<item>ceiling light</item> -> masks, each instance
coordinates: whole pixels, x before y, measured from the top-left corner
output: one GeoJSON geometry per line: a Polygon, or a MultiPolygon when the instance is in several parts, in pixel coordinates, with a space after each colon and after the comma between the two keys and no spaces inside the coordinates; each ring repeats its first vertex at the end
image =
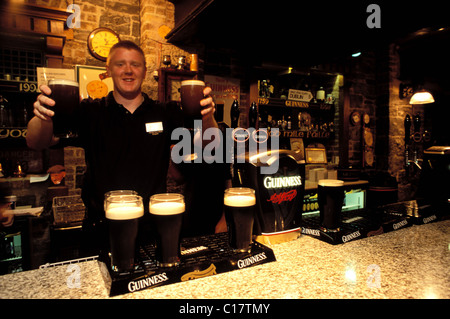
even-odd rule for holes
{"type": "Polygon", "coordinates": [[[359,57],[361,54],[361,52],[356,52],[351,55],[353,57],[359,57]]]}

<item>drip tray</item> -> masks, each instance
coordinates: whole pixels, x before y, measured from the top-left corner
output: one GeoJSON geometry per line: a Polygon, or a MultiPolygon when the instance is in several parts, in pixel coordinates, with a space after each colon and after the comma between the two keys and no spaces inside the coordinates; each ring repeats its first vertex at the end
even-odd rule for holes
{"type": "Polygon", "coordinates": [[[176,267],[164,268],[156,266],[156,248],[154,244],[146,244],[140,246],[138,259],[138,267],[131,273],[116,273],[111,270],[111,263],[108,254],[101,254],[102,274],[111,296],[123,294],[194,279],[201,278],[217,274],[249,267],[266,263],[276,261],[275,255],[271,249],[257,242],[252,242],[251,253],[234,253],[230,248],[228,244],[228,233],[221,233],[219,234],[183,239],[181,243],[181,256],[180,265],[176,267]]]}
{"type": "Polygon", "coordinates": [[[381,206],[375,209],[363,209],[343,212],[340,230],[336,232],[329,232],[323,231],[320,227],[319,213],[303,216],[302,225],[302,234],[308,235],[334,245],[343,243],[363,238],[382,234],[411,226],[414,224],[418,225],[441,220],[447,217],[443,211],[439,209],[435,209],[429,205],[418,206],[416,201],[407,201],[381,206]]]}

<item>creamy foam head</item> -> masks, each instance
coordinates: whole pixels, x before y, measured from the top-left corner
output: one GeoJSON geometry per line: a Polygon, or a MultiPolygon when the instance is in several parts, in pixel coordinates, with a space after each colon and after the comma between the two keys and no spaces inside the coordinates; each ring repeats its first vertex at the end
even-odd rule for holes
{"type": "Polygon", "coordinates": [[[323,180],[320,180],[318,181],[318,185],[322,186],[333,187],[339,187],[344,185],[344,181],[340,180],[327,179],[323,180]]]}
{"type": "Polygon", "coordinates": [[[151,214],[158,215],[171,215],[180,214],[184,212],[185,210],[185,206],[184,202],[157,202],[155,203],[150,203],[149,210],[151,214]]]}
{"type": "Polygon", "coordinates": [[[224,197],[224,203],[226,206],[235,207],[245,207],[252,206],[256,204],[256,201],[255,196],[251,195],[230,195],[224,197]]]}
{"type": "Polygon", "coordinates": [[[48,85],[66,85],[79,87],[79,86],[78,82],[64,79],[52,79],[48,81],[48,85]]]}
{"type": "Polygon", "coordinates": [[[194,85],[205,86],[205,82],[204,82],[200,80],[186,80],[181,82],[181,86],[194,85]]]}
{"type": "Polygon", "coordinates": [[[112,220],[125,220],[138,218],[143,216],[144,211],[143,207],[122,205],[118,204],[114,204],[109,206],[105,213],[106,218],[112,220]]]}

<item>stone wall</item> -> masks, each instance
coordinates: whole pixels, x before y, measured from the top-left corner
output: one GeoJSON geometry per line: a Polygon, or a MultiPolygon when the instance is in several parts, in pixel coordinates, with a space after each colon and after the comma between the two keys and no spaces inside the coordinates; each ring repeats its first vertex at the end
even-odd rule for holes
{"type": "MultiPolygon", "coordinates": [[[[388,130],[389,134],[388,151],[388,170],[391,176],[394,176],[397,180],[399,188],[399,200],[408,200],[413,198],[417,190],[420,171],[416,166],[412,165],[406,168],[405,147],[405,134],[404,121],[407,114],[409,114],[412,120],[415,114],[422,114],[421,119],[423,124],[423,117],[424,107],[420,105],[414,105],[409,104],[409,98],[400,99],[399,93],[400,81],[399,77],[400,67],[400,60],[395,43],[389,46],[389,125],[388,130]]],[[[410,142],[409,160],[413,158],[413,151],[416,150],[418,158],[422,158],[423,152],[423,147],[422,143],[418,143],[410,142]]],[[[413,132],[413,125],[411,125],[411,132],[413,132]]]]}

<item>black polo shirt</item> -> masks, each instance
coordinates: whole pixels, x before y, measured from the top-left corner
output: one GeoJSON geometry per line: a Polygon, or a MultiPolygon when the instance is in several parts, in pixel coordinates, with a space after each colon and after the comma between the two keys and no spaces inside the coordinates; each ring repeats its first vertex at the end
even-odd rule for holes
{"type": "Polygon", "coordinates": [[[83,198],[88,210],[88,219],[95,220],[104,217],[103,206],[104,195],[107,191],[121,189],[131,189],[136,191],[143,197],[145,210],[148,211],[148,202],[151,195],[166,191],[166,179],[170,156],[170,137],[173,129],[182,125],[179,121],[181,112],[178,104],[161,104],[151,100],[145,93],[143,102],[133,114],[116,102],[111,91],[107,97],[95,100],[82,100],[76,118],[79,124],[78,131],[80,146],[84,148],[87,168],[82,193],[83,198]]]}

